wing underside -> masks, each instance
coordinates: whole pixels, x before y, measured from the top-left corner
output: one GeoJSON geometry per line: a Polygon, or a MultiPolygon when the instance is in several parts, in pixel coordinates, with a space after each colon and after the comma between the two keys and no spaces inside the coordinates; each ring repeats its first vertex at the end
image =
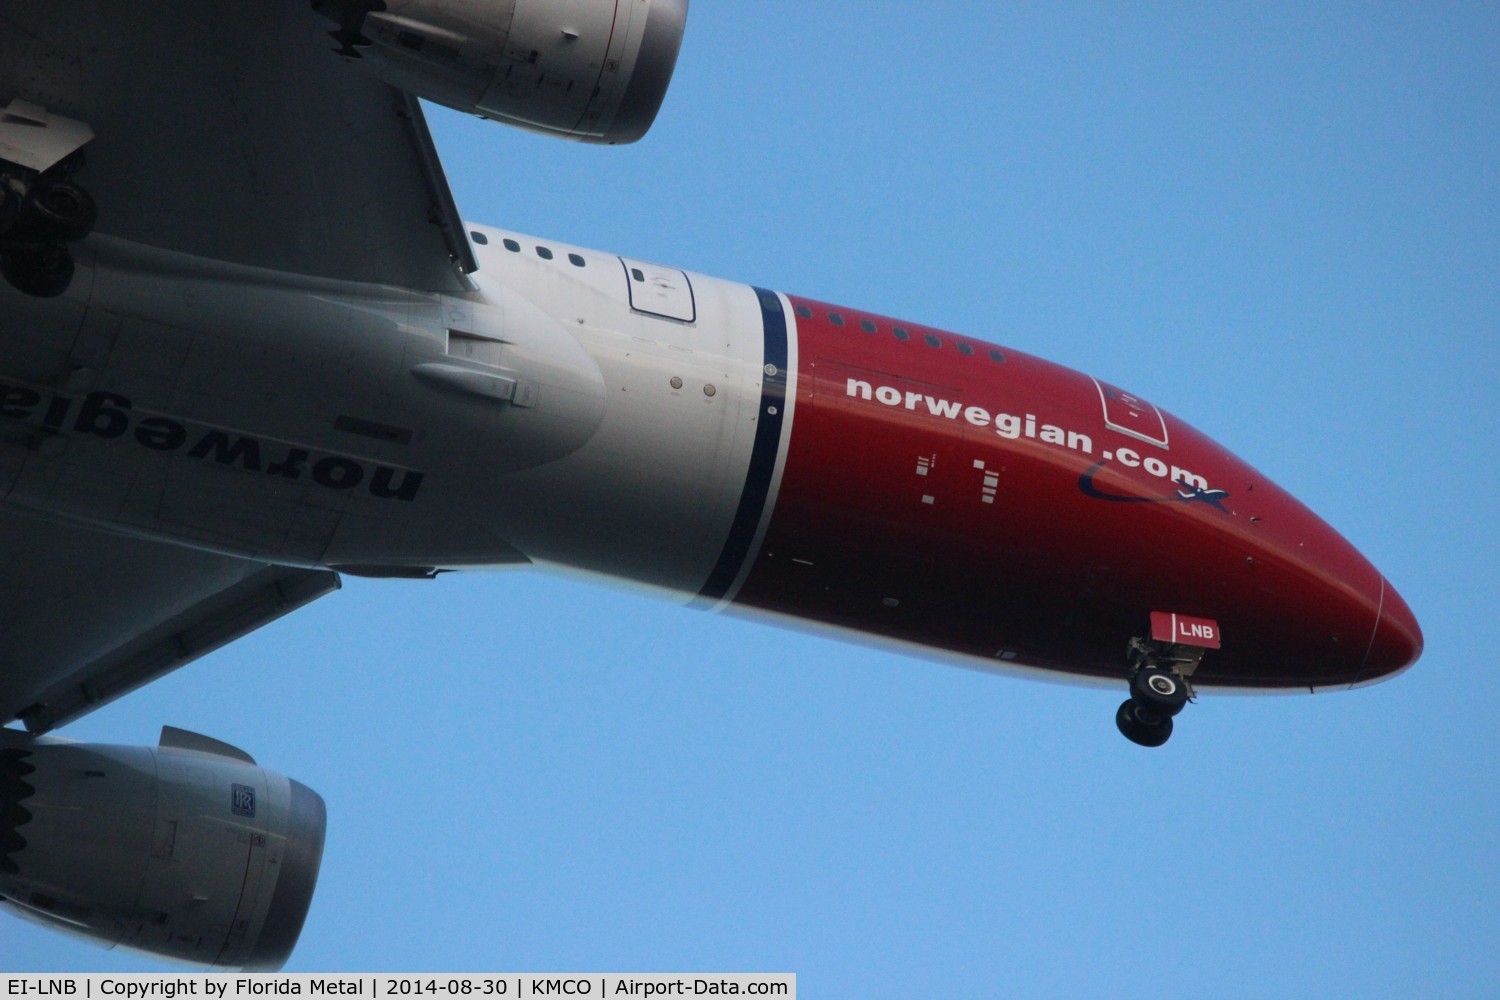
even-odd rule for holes
{"type": "Polygon", "coordinates": [[[157,247],[285,272],[438,291],[461,291],[475,263],[416,101],[332,53],[325,23],[304,0],[243,3],[160,0],[145,5],[106,0],[0,0],[0,109],[17,100],[86,124],[94,132],[78,182],[91,192],[100,207],[96,231],[157,247]]]}
{"type": "MultiPolygon", "coordinates": [[[[24,143],[26,126],[53,118],[75,122],[93,135],[75,179],[99,205],[95,232],[148,246],[290,274],[433,291],[463,291],[474,261],[417,101],[333,53],[324,20],[303,0],[232,3],[162,0],[143,5],[107,0],[0,0],[0,109],[22,109],[3,123],[24,143]]],[[[337,574],[261,563],[50,520],[0,504],[0,722],[19,719],[32,731],[47,731],[339,587],[337,574]]]]}
{"type": "Polygon", "coordinates": [[[0,710],[4,721],[19,718],[31,731],[46,731],[82,715],[339,587],[337,573],[259,563],[163,543],[109,534],[0,507],[0,710]]]}

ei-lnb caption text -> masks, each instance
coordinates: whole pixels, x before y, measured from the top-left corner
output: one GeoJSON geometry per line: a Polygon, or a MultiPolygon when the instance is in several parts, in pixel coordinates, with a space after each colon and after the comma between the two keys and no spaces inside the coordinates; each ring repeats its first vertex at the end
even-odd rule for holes
{"type": "Polygon", "coordinates": [[[33,974],[4,976],[3,1000],[176,1000],[193,997],[208,1000],[245,1000],[275,997],[359,997],[367,1000],[465,998],[475,1000],[547,997],[595,1000],[688,997],[766,997],[795,1000],[797,994],[795,973],[506,973],[484,974],[243,974],[193,973],[189,974],[33,974]]]}

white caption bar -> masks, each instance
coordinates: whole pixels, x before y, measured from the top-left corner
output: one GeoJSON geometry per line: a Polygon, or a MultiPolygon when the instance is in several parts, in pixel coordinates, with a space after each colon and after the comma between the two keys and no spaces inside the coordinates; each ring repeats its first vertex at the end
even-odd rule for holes
{"type": "Polygon", "coordinates": [[[796,998],[796,975],[792,973],[554,973],[317,975],[313,974],[186,974],[151,974],[3,975],[3,998],[44,998],[48,1000],[175,1000],[186,997],[226,1000],[290,996],[427,999],[432,998],[483,998],[584,997],[594,1000],[614,998],[719,997],[723,996],[796,998]]]}

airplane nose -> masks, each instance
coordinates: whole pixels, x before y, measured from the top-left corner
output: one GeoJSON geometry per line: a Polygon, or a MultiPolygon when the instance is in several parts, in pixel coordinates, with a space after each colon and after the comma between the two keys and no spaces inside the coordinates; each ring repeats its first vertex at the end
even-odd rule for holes
{"type": "Polygon", "coordinates": [[[1421,656],[1424,643],[1421,629],[1409,607],[1394,587],[1382,577],[1383,592],[1381,598],[1380,613],[1363,670],[1357,684],[1370,683],[1390,677],[1407,669],[1421,656]]]}

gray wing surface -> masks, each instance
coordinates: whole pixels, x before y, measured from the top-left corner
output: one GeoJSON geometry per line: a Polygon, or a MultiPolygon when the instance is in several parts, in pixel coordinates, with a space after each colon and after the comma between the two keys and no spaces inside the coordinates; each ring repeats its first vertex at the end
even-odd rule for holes
{"type": "Polygon", "coordinates": [[[89,125],[95,133],[80,180],[100,204],[97,231],[152,246],[286,272],[439,291],[461,290],[475,265],[417,102],[333,53],[325,22],[305,0],[154,0],[143,4],[112,0],[0,0],[0,108],[17,98],[89,125]]]}
{"type": "Polygon", "coordinates": [[[162,543],[105,533],[0,507],[0,703],[1,721],[18,718],[32,731],[43,732],[73,719],[338,588],[338,574],[264,564],[162,543]]]}
{"type": "MultiPolygon", "coordinates": [[[[296,274],[441,291],[464,289],[474,263],[417,102],[334,55],[324,22],[305,0],[257,0],[249,3],[161,0],[138,4],[107,0],[0,0],[0,108],[19,100],[89,125],[95,136],[78,179],[99,202],[98,232],[165,249],[296,274]]],[[[47,731],[339,587],[337,574],[270,565],[41,519],[0,505],[0,721],[19,719],[32,731],[47,731]]]]}

